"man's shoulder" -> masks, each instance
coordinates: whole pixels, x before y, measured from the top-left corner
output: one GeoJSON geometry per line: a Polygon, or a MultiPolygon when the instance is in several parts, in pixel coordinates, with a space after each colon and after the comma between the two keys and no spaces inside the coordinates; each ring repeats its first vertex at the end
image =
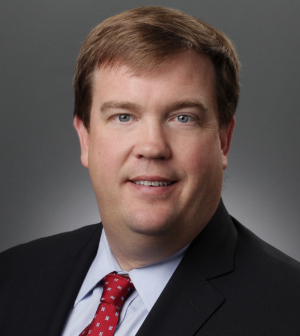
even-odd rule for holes
{"type": "Polygon", "coordinates": [[[265,262],[267,259],[270,263],[279,264],[284,264],[293,269],[300,270],[300,263],[291,257],[276,248],[263,240],[257,236],[251,231],[240,223],[234,218],[232,217],[233,222],[237,230],[238,234],[237,249],[242,249],[245,254],[250,258],[258,262],[265,262]],[[254,254],[253,251],[257,251],[254,254]]]}
{"type": "Polygon", "coordinates": [[[98,231],[100,236],[102,224],[94,224],[92,225],[85,226],[76,230],[57,234],[50,236],[34,240],[30,242],[18,245],[0,253],[0,264],[1,270],[0,274],[3,276],[5,271],[8,273],[13,272],[21,268],[25,268],[29,270],[32,268],[37,268],[41,264],[54,264],[70,258],[74,258],[85,246],[93,235],[98,231]]]}
{"type": "Polygon", "coordinates": [[[228,335],[234,335],[238,334],[247,335],[260,335],[264,334],[273,335],[292,335],[299,329],[300,273],[300,263],[259,238],[252,232],[233,218],[232,221],[237,233],[232,268],[229,272],[223,274],[210,280],[211,285],[224,297],[224,302],[222,306],[214,316],[213,324],[209,324],[209,328],[215,329],[214,325],[218,325],[223,326],[224,330],[229,329],[228,335]]]}
{"type": "Polygon", "coordinates": [[[300,263],[271,245],[264,241],[233,218],[233,222],[237,230],[238,234],[235,259],[235,271],[246,273],[249,280],[254,282],[259,281],[263,287],[262,283],[268,284],[270,292],[272,289],[285,288],[287,293],[289,289],[292,291],[298,292],[300,300],[300,263]]]}

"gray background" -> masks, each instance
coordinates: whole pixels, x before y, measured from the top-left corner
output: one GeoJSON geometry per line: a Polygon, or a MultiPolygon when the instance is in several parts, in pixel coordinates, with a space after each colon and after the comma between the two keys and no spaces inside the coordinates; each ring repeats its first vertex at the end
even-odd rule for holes
{"type": "Polygon", "coordinates": [[[300,75],[300,29],[299,24],[300,0],[259,0],[245,1],[241,0],[121,1],[104,2],[99,0],[26,0],[0,0],[0,111],[1,205],[0,250],[40,237],[68,230],[99,221],[99,216],[88,173],[80,164],[78,139],[72,126],[73,97],[71,84],[73,71],[80,45],[90,30],[102,20],[123,10],[144,5],[162,5],[180,9],[190,14],[206,20],[225,32],[235,43],[242,65],[241,83],[242,87],[241,98],[237,113],[237,124],[225,179],[223,196],[225,204],[233,215],[262,238],[300,261],[300,220],[299,199],[300,180],[297,175],[300,170],[299,138],[298,133],[300,121],[300,75]]]}

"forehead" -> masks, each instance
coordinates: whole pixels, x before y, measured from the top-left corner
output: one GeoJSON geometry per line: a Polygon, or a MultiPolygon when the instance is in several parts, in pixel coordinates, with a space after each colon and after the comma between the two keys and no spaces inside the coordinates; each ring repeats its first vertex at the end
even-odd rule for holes
{"type": "Polygon", "coordinates": [[[215,101],[215,73],[212,61],[206,56],[198,54],[194,52],[188,51],[180,54],[161,65],[159,68],[142,70],[120,62],[112,66],[104,66],[94,71],[93,86],[93,99],[102,100],[113,99],[128,100],[143,100],[144,103],[156,99],[163,103],[169,100],[179,99],[180,100],[187,99],[192,100],[196,98],[203,100],[204,104],[212,105],[215,101]]]}

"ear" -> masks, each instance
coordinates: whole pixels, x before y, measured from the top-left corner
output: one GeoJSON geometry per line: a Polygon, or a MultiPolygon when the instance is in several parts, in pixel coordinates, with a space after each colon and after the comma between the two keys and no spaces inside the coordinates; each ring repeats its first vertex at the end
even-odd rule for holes
{"type": "Polygon", "coordinates": [[[232,136],[235,124],[235,117],[233,117],[229,125],[227,126],[223,126],[220,130],[220,140],[221,148],[223,155],[223,169],[225,169],[227,168],[228,160],[228,155],[231,143],[232,136]]]}
{"type": "Polygon", "coordinates": [[[75,115],[73,124],[76,130],[79,137],[80,144],[81,150],[81,161],[84,167],[88,168],[88,157],[89,147],[90,135],[83,122],[79,117],[75,115]]]}

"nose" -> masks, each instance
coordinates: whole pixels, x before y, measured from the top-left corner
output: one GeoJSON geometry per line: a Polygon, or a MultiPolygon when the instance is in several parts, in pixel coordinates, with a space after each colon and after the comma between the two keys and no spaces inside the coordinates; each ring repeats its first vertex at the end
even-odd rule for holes
{"type": "Polygon", "coordinates": [[[134,151],[134,155],[139,159],[143,158],[150,159],[160,159],[164,160],[169,159],[171,155],[171,151],[167,137],[166,131],[161,123],[157,121],[151,120],[152,121],[145,122],[139,127],[139,131],[135,142],[134,151]]]}

